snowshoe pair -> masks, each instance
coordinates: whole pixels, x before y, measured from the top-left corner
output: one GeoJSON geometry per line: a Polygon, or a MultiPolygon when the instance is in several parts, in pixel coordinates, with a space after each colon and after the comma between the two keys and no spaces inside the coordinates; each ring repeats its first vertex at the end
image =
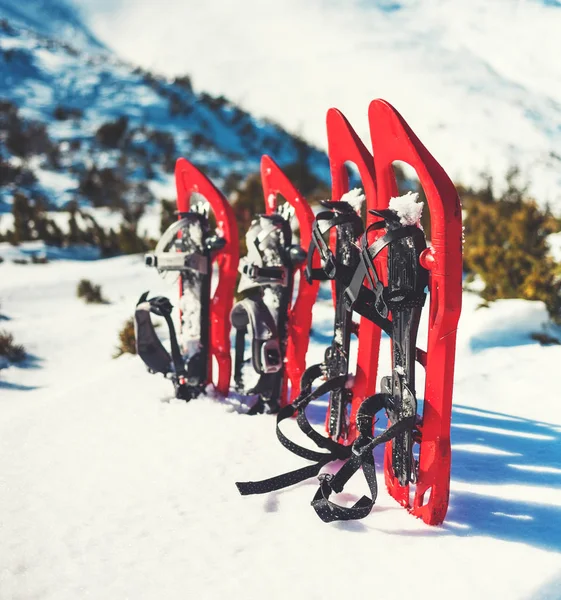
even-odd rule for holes
{"type": "Polygon", "coordinates": [[[242,495],[267,493],[318,475],[319,486],[311,504],[323,522],[367,517],[376,501],[377,485],[373,448],[385,443],[384,468],[387,490],[401,504],[429,525],[442,523],[448,507],[450,468],[450,426],[456,330],[461,307],[462,249],[461,206],[453,183],[393,107],[380,99],[370,104],[369,115],[373,155],[366,148],[343,115],[334,108],[327,113],[327,127],[333,198],[342,200],[323,204],[325,209],[316,216],[307,264],[307,275],[310,280],[331,280],[335,314],[333,339],[321,364],[310,366],[304,374],[299,397],[277,415],[277,438],[288,450],[314,463],[264,481],[237,483],[242,495]],[[429,206],[432,237],[429,249],[419,222],[421,207],[411,195],[399,198],[392,163],[400,159],[416,169],[429,206]],[[332,499],[361,467],[371,493],[350,506],[339,505],[332,499]],[[306,407],[324,394],[329,394],[325,436],[312,427],[306,415],[306,407]],[[366,195],[366,227],[356,195],[350,194],[345,162],[356,164],[366,195]],[[299,428],[321,451],[312,450],[291,441],[278,425],[294,415],[299,428]],[[382,377],[377,391],[377,375],[382,331],[389,336],[391,343],[391,374],[382,377]],[[429,298],[427,349],[417,348],[417,334],[427,291],[429,298]],[[416,390],[416,363],[426,370],[423,402],[416,390]],[[386,430],[376,435],[373,424],[381,410],[389,417],[386,430]],[[350,341],[353,334],[359,339],[355,370],[350,369],[350,341]],[[335,461],[345,461],[335,473],[320,473],[323,467],[335,461]],[[353,314],[361,316],[358,324],[353,319],[353,314]],[[314,380],[323,381],[313,390],[314,380]]]}
{"type": "Polygon", "coordinates": [[[311,312],[319,285],[307,283],[299,274],[304,268],[306,250],[293,242],[292,221],[296,216],[302,243],[307,250],[314,215],[309,206],[287,179],[273,160],[264,155],[261,167],[262,179],[266,202],[266,213],[255,218],[247,234],[248,255],[239,262],[238,229],[233,211],[226,199],[206,177],[185,159],[178,159],[176,170],[179,220],[168,228],[152,253],[146,256],[146,262],[161,273],[174,272],[179,275],[180,343],[171,318],[172,306],[167,298],[142,295],[136,307],[135,326],[137,352],[151,372],[161,373],[172,380],[177,398],[188,400],[201,395],[211,383],[219,394],[230,399],[239,409],[249,413],[276,412],[287,402],[288,380],[294,397],[298,396],[300,379],[304,370],[311,323],[311,312]],[[171,356],[160,342],[151,320],[151,314],[163,317],[169,328],[171,356]],[[236,331],[234,373],[235,392],[231,393],[230,320],[236,331]],[[244,297],[233,307],[238,267],[241,276],[238,291],[244,297]],[[249,360],[244,357],[247,333],[251,336],[249,360]],[[298,293],[293,303],[293,288],[298,278],[298,293]],[[209,207],[216,222],[216,228],[211,228],[209,207]],[[278,194],[288,201],[277,207],[278,194]],[[217,284],[213,291],[213,270],[217,284]]]}

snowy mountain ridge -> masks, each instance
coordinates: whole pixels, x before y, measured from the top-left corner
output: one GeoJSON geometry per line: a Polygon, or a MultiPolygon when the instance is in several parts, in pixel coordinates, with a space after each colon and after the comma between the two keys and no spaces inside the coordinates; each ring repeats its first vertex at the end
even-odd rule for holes
{"type": "MultiPolygon", "coordinates": [[[[304,151],[311,170],[322,180],[329,179],[326,155],[272,122],[256,119],[224,98],[194,92],[189,77],[167,79],[129,65],[103,49],[95,40],[81,49],[4,20],[0,24],[0,66],[3,76],[0,82],[0,156],[3,166],[1,171],[0,212],[9,212],[14,191],[19,190],[45,199],[51,207],[63,207],[75,199],[81,204],[108,205],[112,202],[174,198],[173,166],[177,157],[186,155],[220,186],[232,175],[244,176],[259,169],[261,154],[268,151],[281,165],[293,164],[304,151]]],[[[67,24],[64,20],[60,30],[69,31],[67,24]]],[[[0,5],[0,18],[6,6],[0,5]]]]}
{"type": "Polygon", "coordinates": [[[51,37],[71,44],[75,47],[85,50],[98,51],[105,49],[104,45],[100,42],[85,24],[79,10],[72,4],[64,0],[27,0],[17,3],[12,0],[0,0],[0,18],[5,18],[13,23],[25,27],[43,35],[51,37]]]}

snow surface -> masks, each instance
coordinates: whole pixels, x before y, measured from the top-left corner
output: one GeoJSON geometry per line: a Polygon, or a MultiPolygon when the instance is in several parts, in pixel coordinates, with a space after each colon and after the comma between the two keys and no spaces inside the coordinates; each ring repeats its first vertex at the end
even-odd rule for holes
{"type": "MultiPolygon", "coordinates": [[[[541,303],[505,300],[478,310],[481,298],[466,292],[460,323],[452,430],[453,456],[450,508],[445,525],[431,529],[394,503],[381,484],[378,502],[370,516],[360,522],[322,524],[309,504],[317,486],[313,480],[274,494],[242,498],[233,482],[275,475],[305,464],[277,443],[272,416],[242,416],[218,401],[201,399],[187,403],[170,400],[171,382],[146,372],[138,357],[112,358],[120,329],[143,291],[176,297],[176,288],[145,267],[140,256],[94,261],[54,261],[45,265],[0,264],[1,322],[32,355],[23,366],[4,369],[0,374],[0,598],[59,600],[86,598],[184,599],[259,598],[310,600],[368,594],[386,600],[403,599],[404,593],[427,599],[489,599],[534,600],[561,597],[561,410],[555,376],[561,362],[561,346],[543,347],[526,337],[545,317],[541,303]],[[110,305],[85,305],[75,295],[77,282],[84,277],[101,285],[110,305]]],[[[314,333],[307,360],[319,360],[333,333],[329,286],[322,288],[314,313],[314,333]]],[[[353,501],[366,489],[360,474],[348,484],[344,500],[353,501]]],[[[321,428],[326,402],[320,401],[309,410],[314,423],[321,428]]],[[[381,375],[387,373],[390,355],[388,338],[383,336],[381,375]]],[[[419,346],[427,336],[422,323],[419,346]]],[[[295,423],[286,424],[295,435],[295,423]]]]}

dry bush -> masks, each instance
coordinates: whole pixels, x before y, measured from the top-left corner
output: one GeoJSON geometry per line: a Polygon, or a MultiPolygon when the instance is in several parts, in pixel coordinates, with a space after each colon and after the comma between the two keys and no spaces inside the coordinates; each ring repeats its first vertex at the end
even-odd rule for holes
{"type": "Polygon", "coordinates": [[[102,304],[107,302],[103,297],[101,287],[102,286],[93,284],[90,280],[82,279],[78,284],[76,293],[77,293],[78,298],[82,298],[87,303],[102,304]]]}
{"type": "Polygon", "coordinates": [[[4,330],[5,331],[0,331],[0,357],[5,357],[8,361],[16,363],[23,361],[26,357],[26,352],[23,345],[14,343],[14,339],[12,334],[4,330]]]}
{"type": "Polygon", "coordinates": [[[544,301],[552,320],[561,323],[561,280],[558,266],[550,255],[546,237],[557,230],[558,224],[549,211],[541,209],[534,200],[528,197],[526,188],[518,183],[518,172],[513,169],[507,175],[507,190],[499,197],[495,197],[491,179],[480,189],[466,189],[461,196],[465,212],[465,229],[464,266],[469,275],[478,274],[486,284],[482,293],[483,299],[492,300],[503,298],[519,298],[544,301]]]}
{"type": "Polygon", "coordinates": [[[121,146],[124,141],[128,126],[128,118],[125,116],[121,116],[116,121],[108,122],[100,126],[96,133],[96,140],[102,145],[111,148],[117,148],[121,146]]]}
{"type": "Polygon", "coordinates": [[[119,341],[116,353],[114,355],[114,359],[127,353],[132,354],[136,354],[134,323],[134,319],[130,317],[124,324],[118,335],[119,341]]]}

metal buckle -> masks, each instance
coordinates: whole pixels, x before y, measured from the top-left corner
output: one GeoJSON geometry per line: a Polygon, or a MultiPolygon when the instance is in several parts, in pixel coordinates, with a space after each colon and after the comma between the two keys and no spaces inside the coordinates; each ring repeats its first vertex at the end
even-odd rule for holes
{"type": "Polygon", "coordinates": [[[277,339],[270,339],[262,343],[260,350],[260,362],[263,373],[268,374],[276,373],[282,369],[282,358],[279,343],[277,339]]]}

